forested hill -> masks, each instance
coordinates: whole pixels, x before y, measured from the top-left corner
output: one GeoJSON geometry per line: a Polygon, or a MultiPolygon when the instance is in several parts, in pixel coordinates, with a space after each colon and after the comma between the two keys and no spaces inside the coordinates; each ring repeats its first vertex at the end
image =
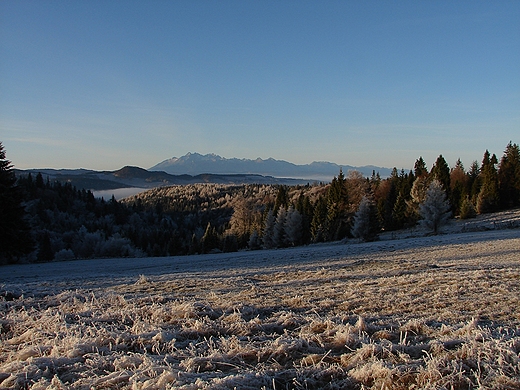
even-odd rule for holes
{"type": "Polygon", "coordinates": [[[308,183],[314,180],[280,178],[255,174],[224,174],[206,173],[194,175],[186,174],[170,174],[163,171],[146,170],[138,167],[126,166],[116,171],[99,171],[80,169],[75,170],[67,169],[41,169],[15,170],[16,176],[21,177],[26,176],[30,173],[34,177],[39,173],[43,174],[44,181],[59,181],[63,183],[69,183],[79,189],[98,191],[125,188],[150,188],[173,185],[182,185],[202,183],[235,184],[235,185],[252,183],[261,184],[276,184],[295,185],[308,183]]]}
{"type": "Polygon", "coordinates": [[[451,169],[441,154],[429,171],[422,157],[415,162],[414,170],[409,172],[393,170],[389,178],[382,179],[377,173],[366,179],[360,172],[352,171],[345,176],[341,170],[332,182],[301,185],[245,184],[238,185],[218,184],[193,184],[155,188],[121,201],[96,199],[91,191],[77,188],[69,182],[46,180],[41,173],[16,178],[0,142],[0,229],[0,263],[24,261],[47,261],[86,258],[138,256],[161,256],[295,246],[354,237],[363,240],[376,240],[380,231],[391,231],[421,223],[436,233],[448,217],[470,218],[476,215],[520,206],[520,153],[518,145],[509,143],[501,159],[485,151],[481,164],[473,162],[467,170],[459,160],[451,169]]]}

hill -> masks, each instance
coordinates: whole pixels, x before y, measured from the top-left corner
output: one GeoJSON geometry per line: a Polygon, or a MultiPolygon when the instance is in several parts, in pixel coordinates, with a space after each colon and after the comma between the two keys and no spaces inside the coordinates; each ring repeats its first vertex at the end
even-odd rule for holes
{"type": "Polygon", "coordinates": [[[34,177],[40,172],[45,180],[58,181],[71,184],[77,188],[95,191],[113,190],[123,188],[139,188],[148,189],[158,187],[174,185],[201,184],[205,183],[237,185],[246,184],[278,184],[291,185],[306,184],[313,181],[303,179],[283,178],[253,174],[219,174],[207,173],[194,175],[184,174],[175,175],[160,171],[147,170],[139,167],[126,166],[116,171],[100,171],[81,169],[41,169],[15,170],[18,177],[30,174],[34,177]]]}

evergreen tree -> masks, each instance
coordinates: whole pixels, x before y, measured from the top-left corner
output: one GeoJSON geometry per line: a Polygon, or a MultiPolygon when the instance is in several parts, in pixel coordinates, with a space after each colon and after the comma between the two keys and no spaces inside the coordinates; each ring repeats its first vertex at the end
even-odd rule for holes
{"type": "Polygon", "coordinates": [[[206,230],[201,240],[201,244],[203,252],[208,254],[211,250],[216,249],[219,247],[219,238],[215,228],[210,224],[212,223],[208,223],[206,230]]]}
{"type": "Polygon", "coordinates": [[[473,161],[473,162],[467,174],[467,178],[468,178],[466,190],[469,195],[472,202],[476,204],[477,197],[480,190],[480,169],[479,165],[477,161],[473,161]]]}
{"type": "Polygon", "coordinates": [[[256,229],[255,229],[250,236],[248,244],[248,248],[252,250],[257,250],[261,248],[261,240],[259,235],[256,229]]]}
{"type": "Polygon", "coordinates": [[[328,240],[337,240],[345,237],[348,229],[346,229],[347,223],[347,217],[349,198],[346,185],[346,180],[341,169],[340,170],[339,175],[333,179],[329,187],[327,195],[327,208],[326,235],[328,240]]]}
{"type": "Polygon", "coordinates": [[[50,239],[48,232],[45,232],[42,237],[40,241],[38,250],[37,259],[38,262],[48,262],[53,260],[54,258],[54,252],[52,249],[52,247],[50,239]]]}
{"type": "Polygon", "coordinates": [[[439,181],[443,188],[449,196],[450,186],[450,169],[446,161],[442,155],[439,155],[433,167],[430,175],[433,180],[439,181]]]}
{"type": "Polygon", "coordinates": [[[3,145],[0,141],[0,264],[16,262],[22,257],[32,252],[34,247],[34,243],[31,237],[29,225],[25,218],[26,213],[23,204],[23,194],[20,187],[16,186],[16,179],[14,171],[10,161],[6,159],[6,156],[3,145]]]}
{"type": "Polygon", "coordinates": [[[512,208],[520,205],[520,150],[518,145],[511,142],[509,142],[502,158],[501,159],[498,174],[498,179],[500,202],[502,208],[512,208]]]}
{"type": "Polygon", "coordinates": [[[378,200],[377,202],[378,216],[383,229],[388,231],[395,230],[396,225],[393,219],[393,211],[398,195],[397,185],[398,181],[398,176],[393,175],[381,185],[378,192],[378,200]]]}
{"type": "Polygon", "coordinates": [[[280,207],[282,207],[287,208],[289,204],[289,194],[288,187],[284,185],[280,185],[278,188],[278,192],[276,198],[274,208],[275,215],[278,211],[280,207]]]}
{"type": "Polygon", "coordinates": [[[300,213],[302,220],[302,235],[301,239],[303,244],[308,244],[311,240],[311,224],[313,217],[314,209],[308,196],[305,196],[302,192],[299,197],[296,207],[296,210],[300,213]]]}
{"type": "Polygon", "coordinates": [[[465,172],[464,167],[460,159],[458,159],[455,166],[451,171],[450,176],[451,194],[450,203],[452,203],[454,214],[459,216],[460,212],[461,205],[467,194],[467,190],[466,192],[468,178],[465,172]]]}
{"type": "Polygon", "coordinates": [[[374,193],[377,189],[381,183],[381,177],[378,171],[377,174],[374,169],[372,172],[372,175],[369,181],[370,187],[371,192],[374,193]]]}
{"type": "Polygon", "coordinates": [[[263,244],[265,249],[271,249],[276,247],[274,236],[274,232],[276,220],[276,217],[273,210],[269,209],[264,225],[263,236],[262,234],[263,244]]]}
{"type": "Polygon", "coordinates": [[[428,171],[424,160],[421,155],[421,157],[417,160],[416,161],[414,167],[414,174],[416,178],[422,177],[428,175],[428,171]]]}
{"type": "Polygon", "coordinates": [[[440,227],[445,224],[451,215],[449,202],[447,199],[446,193],[442,185],[438,180],[434,180],[429,186],[426,195],[425,201],[419,206],[419,213],[421,217],[420,224],[432,230],[434,234],[437,234],[440,227]]]}
{"type": "Polygon", "coordinates": [[[481,185],[477,200],[477,212],[480,214],[493,212],[498,210],[500,201],[498,189],[498,174],[496,168],[498,161],[495,154],[491,156],[487,149],[484,155],[480,172],[480,179],[481,185]]]}
{"type": "Polygon", "coordinates": [[[406,215],[412,220],[417,221],[419,218],[419,207],[421,203],[423,203],[426,197],[426,193],[428,186],[428,180],[427,176],[418,176],[415,180],[410,191],[410,198],[407,202],[407,210],[406,215]]]}
{"type": "Polygon", "coordinates": [[[285,247],[287,243],[286,235],[285,231],[285,227],[287,215],[287,211],[284,206],[280,207],[276,216],[275,226],[274,224],[273,238],[274,246],[277,247],[285,247]]]}
{"type": "Polygon", "coordinates": [[[302,232],[302,217],[299,211],[290,206],[287,212],[284,227],[286,241],[289,246],[296,246],[301,244],[302,232]]]}
{"type": "Polygon", "coordinates": [[[377,237],[380,229],[377,214],[377,210],[374,202],[370,198],[365,196],[360,203],[357,211],[354,216],[354,221],[352,229],[352,235],[365,241],[374,241],[377,237]]]}
{"type": "Polygon", "coordinates": [[[397,198],[393,208],[392,215],[393,222],[396,229],[401,229],[405,225],[407,213],[407,209],[406,198],[402,191],[400,192],[397,198]]]}
{"type": "Polygon", "coordinates": [[[315,203],[314,208],[313,217],[311,223],[311,234],[313,242],[321,242],[325,240],[326,231],[327,215],[327,203],[326,199],[322,196],[320,196],[315,203]]]}
{"type": "Polygon", "coordinates": [[[460,209],[460,218],[463,219],[467,219],[476,217],[476,210],[469,196],[466,196],[464,200],[462,202],[460,209]]]}

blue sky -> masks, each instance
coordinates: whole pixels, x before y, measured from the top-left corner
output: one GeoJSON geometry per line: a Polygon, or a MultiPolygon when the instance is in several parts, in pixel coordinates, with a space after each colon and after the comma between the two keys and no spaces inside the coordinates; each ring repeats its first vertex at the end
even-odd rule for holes
{"type": "Polygon", "coordinates": [[[148,168],[165,159],[190,152],[215,153],[225,157],[282,159],[301,164],[324,160],[343,164],[411,168],[420,155],[430,168],[438,155],[442,153],[451,167],[459,157],[468,168],[473,160],[480,161],[486,148],[500,157],[508,141],[520,142],[520,1],[160,1],[93,0],[89,1],[4,0],[0,2],[0,137],[9,158],[17,168],[82,168],[114,170],[128,164],[148,168]]]}

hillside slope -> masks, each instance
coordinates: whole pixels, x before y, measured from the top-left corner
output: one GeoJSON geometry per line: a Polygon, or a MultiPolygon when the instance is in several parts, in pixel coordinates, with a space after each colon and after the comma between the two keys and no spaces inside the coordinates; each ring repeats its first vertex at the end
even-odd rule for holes
{"type": "Polygon", "coordinates": [[[104,260],[12,266],[0,277],[4,294],[0,355],[0,386],[7,388],[86,387],[132,389],[144,384],[157,389],[308,388],[387,389],[420,388],[519,388],[520,304],[520,229],[508,229],[347,245],[318,245],[294,249],[174,258],[104,260]]]}

